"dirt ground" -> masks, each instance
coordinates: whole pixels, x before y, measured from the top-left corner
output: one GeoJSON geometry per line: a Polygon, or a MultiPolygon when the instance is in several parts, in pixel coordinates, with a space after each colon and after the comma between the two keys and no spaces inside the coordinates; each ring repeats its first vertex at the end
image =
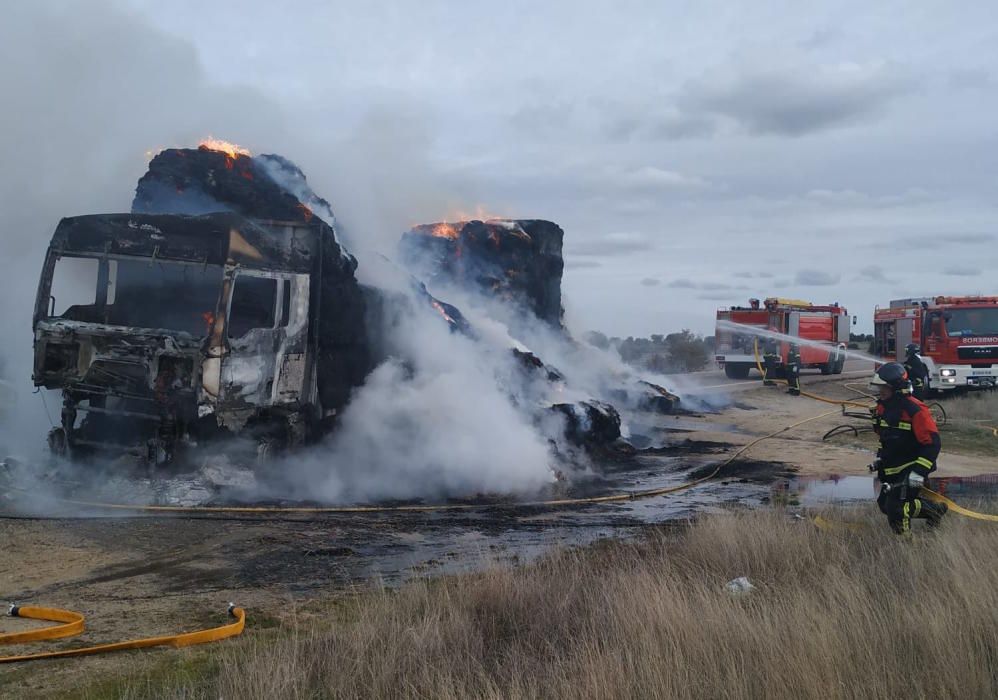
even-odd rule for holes
{"type": "MultiPolygon", "coordinates": [[[[675,447],[612,466],[601,486],[611,491],[681,483],[699,470],[707,469],[750,441],[812,416],[829,414],[753,446],[726,477],[679,495],[662,497],[642,503],[517,511],[495,508],[455,513],[342,515],[313,518],[224,519],[205,516],[37,519],[19,513],[14,499],[0,497],[0,600],[68,608],[87,615],[87,632],[75,639],[1,649],[5,655],[181,632],[225,623],[226,604],[232,600],[248,610],[248,632],[274,625],[282,617],[307,615],[310,602],[344,595],[368,585],[393,584],[407,577],[464,570],[492,562],[517,562],[558,545],[586,544],[602,537],[631,535],[650,524],[685,518],[721,503],[764,503],[769,482],[795,471],[799,476],[866,475],[873,444],[871,435],[821,440],[825,433],[843,422],[863,426],[865,421],[843,417],[839,407],[803,397],[789,397],[784,389],[756,385],[731,392],[734,404],[714,414],[649,418],[652,437],[676,442],[675,447]]],[[[160,662],[164,655],[196,655],[196,650],[161,650],[0,666],[0,697],[64,695],[78,686],[79,679],[118,674],[160,662]]],[[[990,472],[994,458],[945,451],[939,469],[947,476],[968,476],[990,472]]],[[[807,376],[803,378],[807,389],[830,399],[863,399],[848,386],[858,378],[807,376]]],[[[40,625],[36,622],[0,617],[0,634],[40,625]]]]}
{"type": "MultiPolygon", "coordinates": [[[[800,475],[826,477],[832,475],[868,475],[867,466],[874,457],[876,442],[872,433],[861,434],[858,438],[847,435],[823,441],[821,437],[834,427],[847,424],[863,428],[868,423],[862,419],[843,415],[841,407],[806,397],[794,397],[787,395],[785,386],[763,387],[757,381],[752,388],[738,393],[735,404],[718,413],[704,416],[703,427],[696,432],[696,439],[726,441],[736,445],[746,443],[759,436],[768,434],[802,420],[825,413],[829,415],[794,428],[752,447],[749,454],[756,460],[784,462],[794,465],[800,475]]],[[[847,400],[872,406],[874,402],[858,392],[869,392],[865,382],[857,377],[823,377],[819,375],[806,375],[801,379],[806,392],[832,400],[847,400]]],[[[945,426],[942,434],[944,443],[938,466],[940,476],[973,476],[993,471],[993,461],[982,454],[962,453],[946,448],[945,426]]],[[[859,406],[849,406],[844,409],[852,413],[863,413],[865,409],[859,406]]]]}

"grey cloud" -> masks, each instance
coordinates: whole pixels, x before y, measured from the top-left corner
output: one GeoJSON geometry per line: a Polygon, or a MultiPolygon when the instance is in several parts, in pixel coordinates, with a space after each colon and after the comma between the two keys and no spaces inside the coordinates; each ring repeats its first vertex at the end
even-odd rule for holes
{"type": "Polygon", "coordinates": [[[641,285],[648,287],[658,286],[660,284],[660,280],[655,278],[645,278],[640,281],[641,285]]]}
{"type": "Polygon", "coordinates": [[[695,297],[700,300],[719,301],[726,301],[730,302],[732,299],[732,295],[719,292],[706,292],[708,293],[699,294],[695,297]]]}
{"type": "Polygon", "coordinates": [[[992,233],[978,232],[944,232],[909,235],[909,234],[877,240],[865,245],[865,247],[876,249],[893,249],[899,247],[923,246],[930,247],[942,244],[951,245],[976,245],[990,243],[996,240],[996,235],[992,233]]]}
{"type": "Polygon", "coordinates": [[[982,271],[977,268],[966,266],[952,266],[944,269],[943,274],[948,276],[967,277],[971,277],[980,275],[982,271]]]}
{"type": "Polygon", "coordinates": [[[685,278],[681,278],[669,282],[666,286],[671,288],[694,289],[709,291],[728,290],[733,289],[732,285],[726,283],[710,282],[698,282],[685,278]]]}
{"type": "Polygon", "coordinates": [[[965,69],[957,69],[950,72],[948,81],[951,86],[957,89],[968,90],[992,90],[995,86],[995,79],[992,72],[985,68],[969,68],[965,69]]]}
{"type": "Polygon", "coordinates": [[[601,237],[583,241],[572,246],[569,254],[607,257],[628,255],[633,253],[650,251],[655,248],[654,243],[642,234],[630,233],[610,233],[601,237]]]}
{"type": "Polygon", "coordinates": [[[916,236],[910,239],[917,243],[933,243],[974,244],[988,243],[995,240],[995,234],[989,233],[979,233],[969,232],[955,233],[945,233],[920,236],[916,236]]]}
{"type": "Polygon", "coordinates": [[[839,190],[821,189],[814,189],[807,192],[805,196],[808,200],[822,204],[838,207],[846,206],[879,208],[886,207],[902,207],[929,201],[931,197],[930,193],[921,188],[911,188],[898,194],[891,194],[875,195],[850,189],[839,190]]]}
{"type": "Polygon", "coordinates": [[[738,271],[733,273],[732,272],[732,277],[743,279],[750,279],[754,278],[765,279],[770,279],[774,277],[773,273],[762,271],[738,271]]]}
{"type": "Polygon", "coordinates": [[[795,277],[795,284],[802,286],[829,286],[837,284],[841,277],[841,275],[813,269],[803,269],[798,271],[795,277]]]}
{"type": "Polygon", "coordinates": [[[680,97],[684,113],[719,116],[729,120],[749,133],[798,136],[858,123],[877,117],[892,100],[911,89],[913,82],[899,66],[890,63],[822,65],[818,66],[788,61],[774,61],[766,65],[735,63],[713,70],[687,85],[680,97]]]}
{"type": "Polygon", "coordinates": [[[870,265],[860,269],[856,277],[857,280],[885,283],[893,283],[893,281],[886,276],[883,268],[877,265],[870,265]]]}
{"type": "Polygon", "coordinates": [[[592,269],[599,268],[603,266],[601,262],[593,260],[583,260],[568,258],[565,263],[566,269],[592,269]]]}

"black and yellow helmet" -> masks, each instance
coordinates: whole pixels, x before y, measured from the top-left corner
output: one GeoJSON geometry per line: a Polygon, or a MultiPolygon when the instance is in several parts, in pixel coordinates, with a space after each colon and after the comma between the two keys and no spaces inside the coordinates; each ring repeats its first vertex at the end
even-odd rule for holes
{"type": "Polygon", "coordinates": [[[909,389],[909,379],[908,374],[905,368],[901,363],[895,362],[888,362],[880,367],[876,372],[871,384],[875,386],[883,385],[887,385],[899,391],[903,391],[909,389]]]}

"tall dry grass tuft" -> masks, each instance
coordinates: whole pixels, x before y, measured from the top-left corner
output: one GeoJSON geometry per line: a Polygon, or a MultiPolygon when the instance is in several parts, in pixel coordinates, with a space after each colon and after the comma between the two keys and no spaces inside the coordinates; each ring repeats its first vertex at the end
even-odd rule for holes
{"type": "Polygon", "coordinates": [[[779,512],[748,512],[708,517],[684,529],[660,532],[639,543],[611,543],[585,550],[558,552],[534,565],[417,582],[359,597],[332,625],[295,625],[279,638],[219,648],[219,674],[198,682],[179,680],[157,688],[157,697],[296,698],[412,697],[429,698],[802,698],[995,697],[998,685],[998,526],[950,518],[940,531],[919,530],[909,541],[897,538],[870,508],[840,517],[863,518],[869,526],[859,532],[826,532],[779,512]],[[739,598],[723,590],[726,580],[746,574],[758,589],[739,598]]]}
{"type": "Polygon", "coordinates": [[[998,390],[985,390],[966,394],[957,397],[945,403],[945,409],[949,419],[960,421],[977,422],[988,422],[992,425],[998,425],[998,390]]]}

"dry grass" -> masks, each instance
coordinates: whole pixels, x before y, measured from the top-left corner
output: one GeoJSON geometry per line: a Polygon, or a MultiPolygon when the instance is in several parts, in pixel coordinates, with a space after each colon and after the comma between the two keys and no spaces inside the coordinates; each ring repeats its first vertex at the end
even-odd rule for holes
{"type": "Polygon", "coordinates": [[[909,541],[897,539],[868,507],[845,516],[870,522],[860,533],[823,531],[780,512],[752,512],[709,517],[680,531],[658,533],[642,543],[612,543],[587,550],[557,553],[532,566],[415,582],[396,591],[381,591],[359,597],[345,609],[334,608],[332,624],[290,624],[284,632],[211,648],[211,672],[198,677],[169,674],[115,685],[116,697],[257,698],[394,697],[449,698],[684,698],[995,697],[998,685],[998,527],[951,518],[938,533],[922,529],[909,541]],[[746,574],[759,589],[740,598],[724,592],[724,582],[746,574]]]}
{"type": "Polygon", "coordinates": [[[992,425],[998,425],[998,390],[989,390],[964,394],[946,402],[944,407],[950,420],[971,422],[988,423],[992,425]]]}
{"type": "Polygon", "coordinates": [[[990,390],[963,394],[943,403],[948,419],[942,430],[943,447],[944,453],[947,449],[968,454],[976,454],[992,457],[998,457],[998,436],[993,432],[998,425],[998,391],[990,390]]]}

